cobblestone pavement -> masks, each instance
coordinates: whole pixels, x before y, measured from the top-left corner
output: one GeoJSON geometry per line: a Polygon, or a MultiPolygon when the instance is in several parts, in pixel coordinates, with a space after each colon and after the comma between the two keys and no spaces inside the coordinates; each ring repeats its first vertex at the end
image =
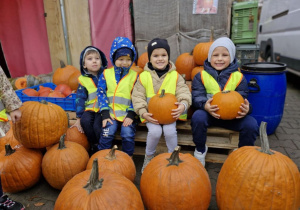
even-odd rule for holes
{"type": "MultiPolygon", "coordinates": [[[[278,151],[286,155],[292,159],[300,170],[300,82],[300,77],[295,76],[287,73],[288,86],[283,117],[279,126],[273,135],[269,135],[270,148],[276,151],[278,151]]],[[[16,194],[10,194],[10,197],[23,203],[27,209],[39,209],[48,210],[53,209],[56,199],[60,191],[54,189],[48,185],[46,181],[42,178],[39,183],[30,189],[16,194]],[[34,206],[38,204],[44,204],[41,206],[34,206]]],[[[206,166],[211,182],[212,188],[212,197],[209,209],[213,210],[217,209],[215,190],[217,179],[222,166],[222,164],[212,163],[207,163],[206,166]]],[[[135,183],[139,190],[140,177],[141,177],[140,171],[143,163],[143,156],[135,156],[133,157],[137,170],[137,175],[135,183]]],[[[256,145],[260,145],[260,141],[256,141],[256,145]]]]}

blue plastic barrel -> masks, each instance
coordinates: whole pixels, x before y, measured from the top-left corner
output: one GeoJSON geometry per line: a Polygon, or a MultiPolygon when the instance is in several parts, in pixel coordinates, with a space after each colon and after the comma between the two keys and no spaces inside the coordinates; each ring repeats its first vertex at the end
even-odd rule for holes
{"type": "Polygon", "coordinates": [[[254,63],[246,63],[242,65],[241,71],[245,77],[248,83],[249,90],[249,94],[248,99],[251,104],[253,109],[250,115],[254,117],[257,121],[259,126],[262,121],[267,122],[267,134],[269,135],[274,133],[280,122],[282,118],[283,114],[287,86],[286,77],[286,64],[282,63],[275,63],[263,62],[261,63],[258,62],[254,63]]]}

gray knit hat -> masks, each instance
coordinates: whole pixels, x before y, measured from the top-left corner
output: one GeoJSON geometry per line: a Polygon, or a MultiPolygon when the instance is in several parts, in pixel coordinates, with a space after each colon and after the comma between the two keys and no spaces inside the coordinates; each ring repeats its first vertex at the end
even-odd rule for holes
{"type": "Polygon", "coordinates": [[[211,60],[211,56],[213,52],[215,49],[216,48],[221,46],[227,48],[228,52],[229,50],[230,58],[230,63],[232,63],[235,58],[236,48],[233,42],[229,38],[225,37],[221,37],[221,38],[216,39],[210,47],[208,55],[208,62],[212,61],[211,60]]]}

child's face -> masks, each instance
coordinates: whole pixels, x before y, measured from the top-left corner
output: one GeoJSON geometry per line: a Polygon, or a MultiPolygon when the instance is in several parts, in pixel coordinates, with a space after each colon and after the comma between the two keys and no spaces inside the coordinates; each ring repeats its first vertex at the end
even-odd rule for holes
{"type": "Polygon", "coordinates": [[[131,56],[123,56],[119,57],[115,62],[115,65],[118,67],[123,67],[127,68],[130,67],[131,63],[132,65],[132,61],[130,57],[131,56]]]}
{"type": "Polygon", "coordinates": [[[168,61],[169,59],[167,51],[163,48],[156,48],[158,49],[154,49],[150,57],[150,61],[152,65],[155,69],[162,70],[164,70],[168,64],[169,63],[168,61]]]}
{"type": "Polygon", "coordinates": [[[230,55],[228,50],[226,49],[228,48],[223,47],[219,46],[221,47],[216,47],[211,56],[211,60],[210,62],[212,67],[219,71],[220,71],[224,69],[229,66],[230,62],[230,55]]]}
{"type": "Polygon", "coordinates": [[[91,53],[86,55],[84,59],[84,63],[83,67],[87,69],[88,72],[94,75],[97,75],[98,71],[99,71],[102,64],[102,61],[101,61],[99,53],[95,52],[91,52],[91,53]]]}

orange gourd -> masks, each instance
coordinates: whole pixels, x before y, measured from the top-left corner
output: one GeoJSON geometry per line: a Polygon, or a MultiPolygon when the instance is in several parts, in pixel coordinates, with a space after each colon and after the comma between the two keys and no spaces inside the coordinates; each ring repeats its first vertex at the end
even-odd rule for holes
{"type": "Polygon", "coordinates": [[[208,42],[199,43],[194,47],[193,52],[193,56],[196,64],[202,66],[204,65],[204,61],[207,59],[210,46],[211,46],[214,40],[213,34],[214,30],[212,27],[211,32],[210,41],[208,42]]]}
{"type": "Polygon", "coordinates": [[[170,93],[165,93],[165,90],[163,89],[160,94],[157,94],[150,99],[148,105],[148,112],[153,114],[152,117],[153,118],[157,120],[158,120],[159,124],[170,124],[176,121],[176,118],[175,118],[171,115],[172,111],[172,109],[176,109],[177,107],[178,106],[174,104],[177,102],[176,96],[170,93]]]}
{"type": "Polygon", "coordinates": [[[136,170],[135,165],[131,157],[125,153],[121,151],[117,150],[117,146],[115,145],[111,150],[107,149],[99,151],[92,155],[87,165],[87,170],[92,168],[93,160],[97,158],[99,160],[98,163],[99,169],[104,171],[108,169],[120,174],[124,176],[133,182],[135,178],[136,174],[136,170]]]}
{"type": "Polygon", "coordinates": [[[61,67],[56,69],[53,75],[53,83],[57,85],[62,84],[68,84],[68,81],[71,75],[75,72],[80,72],[77,68],[71,65],[67,65],[67,67],[62,60],[61,63],[61,67]]]}
{"type": "Polygon", "coordinates": [[[243,102],[244,104],[244,100],[243,98],[238,92],[234,91],[222,91],[213,95],[211,105],[218,105],[219,111],[218,109],[215,113],[220,115],[220,119],[227,120],[235,119],[238,115],[238,112],[242,112],[241,111],[240,107],[243,102]]]}
{"type": "Polygon", "coordinates": [[[198,66],[194,68],[193,69],[191,75],[191,79],[193,80],[197,73],[200,73],[203,69],[204,71],[204,67],[202,66],[198,66]]]}
{"type": "Polygon", "coordinates": [[[27,79],[24,77],[21,77],[13,79],[12,84],[14,90],[23,89],[27,87],[27,79]]]}
{"type": "Polygon", "coordinates": [[[69,77],[68,82],[69,87],[74,91],[74,90],[76,91],[79,85],[78,78],[81,74],[80,71],[77,71],[75,72],[69,77]]]}
{"type": "Polygon", "coordinates": [[[270,149],[266,129],[266,123],[262,122],[260,126],[260,133],[261,147],[253,146],[245,146],[238,149],[230,154],[224,163],[218,176],[216,188],[216,194],[218,209],[222,210],[225,209],[281,209],[298,210],[300,206],[300,181],[299,170],[296,164],[288,157],[279,152],[270,149]]]}
{"type": "Polygon", "coordinates": [[[52,90],[50,87],[45,87],[40,85],[39,88],[38,92],[39,96],[47,97],[52,90]]]}
{"type": "Polygon", "coordinates": [[[144,204],[147,209],[201,209],[206,210],[209,206],[212,192],[210,180],[207,172],[199,160],[198,160],[189,153],[185,154],[179,153],[181,147],[177,146],[172,154],[168,153],[164,153],[157,156],[152,159],[145,169],[141,177],[140,190],[144,204]]]}
{"type": "Polygon", "coordinates": [[[60,84],[56,86],[54,90],[55,91],[61,92],[65,97],[71,94],[72,93],[72,89],[66,84],[60,84]]]}
{"type": "Polygon", "coordinates": [[[38,96],[39,95],[37,91],[34,89],[28,88],[26,89],[25,89],[21,92],[24,94],[28,96],[38,96]]]}
{"type": "Polygon", "coordinates": [[[66,132],[65,141],[70,141],[75,142],[79,144],[85,148],[88,151],[90,147],[90,145],[87,138],[85,134],[78,131],[77,127],[69,127],[66,132]]]}
{"type": "Polygon", "coordinates": [[[66,96],[62,93],[58,91],[54,91],[56,90],[52,91],[51,91],[48,96],[48,97],[61,98],[65,98],[66,96]]]}
{"type": "Polygon", "coordinates": [[[148,55],[148,54],[149,53],[146,52],[142,53],[139,57],[137,62],[137,66],[138,66],[143,69],[144,69],[144,66],[147,65],[145,64],[149,62],[148,55]]]}
{"type": "Polygon", "coordinates": [[[185,80],[189,81],[190,79],[191,81],[191,75],[192,69],[196,66],[193,55],[193,51],[190,53],[184,53],[178,56],[175,63],[176,69],[179,74],[184,74],[185,76],[185,80]]]}

